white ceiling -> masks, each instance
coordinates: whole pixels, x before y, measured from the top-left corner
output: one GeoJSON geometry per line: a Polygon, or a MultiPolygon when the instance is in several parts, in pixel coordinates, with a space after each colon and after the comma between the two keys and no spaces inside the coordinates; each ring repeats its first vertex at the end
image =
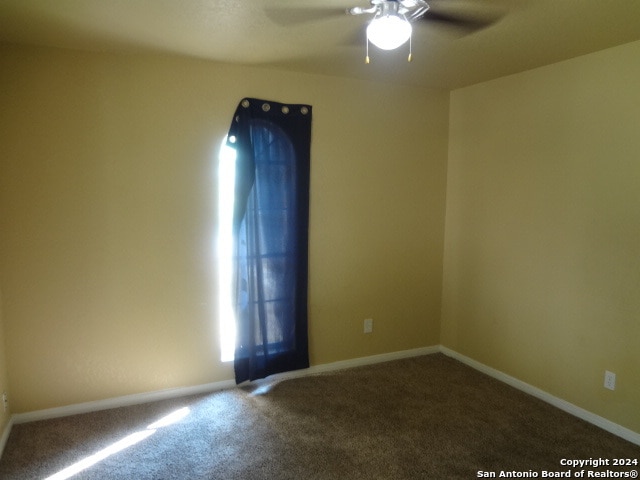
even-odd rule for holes
{"type": "Polygon", "coordinates": [[[364,64],[365,46],[363,27],[369,16],[348,16],[340,12],[348,7],[369,5],[367,0],[259,0],[244,1],[223,0],[0,0],[0,42],[50,46],[81,50],[127,52],[156,51],[234,63],[281,68],[298,71],[377,80],[427,87],[455,88],[552,63],[569,58],[640,39],[640,0],[433,0],[429,2],[434,11],[463,14],[500,14],[500,20],[485,29],[468,34],[433,23],[422,22],[413,29],[413,62],[407,63],[407,47],[386,53],[371,46],[369,66],[364,64]],[[338,13],[316,21],[291,22],[293,13],[301,20],[325,10],[338,13]]]}

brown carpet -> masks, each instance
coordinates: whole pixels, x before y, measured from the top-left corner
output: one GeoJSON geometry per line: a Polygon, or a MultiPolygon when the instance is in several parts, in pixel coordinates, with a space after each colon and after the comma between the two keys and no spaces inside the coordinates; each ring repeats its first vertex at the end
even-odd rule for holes
{"type": "Polygon", "coordinates": [[[53,478],[94,479],[386,479],[478,479],[482,472],[523,472],[543,479],[543,471],[566,472],[604,472],[630,472],[639,466],[570,467],[561,465],[561,459],[620,458],[640,459],[640,447],[615,436],[480,373],[440,353],[346,370],[201,395],[63,418],[17,425],[13,428],[0,464],[0,479],[45,479],[84,459],[93,464],[73,476],[53,478]],[[151,424],[176,411],[186,415],[165,426],[151,424]],[[122,439],[135,438],[139,443],[124,448],[122,439]],[[114,444],[122,449],[109,455],[104,449],[114,444]]]}

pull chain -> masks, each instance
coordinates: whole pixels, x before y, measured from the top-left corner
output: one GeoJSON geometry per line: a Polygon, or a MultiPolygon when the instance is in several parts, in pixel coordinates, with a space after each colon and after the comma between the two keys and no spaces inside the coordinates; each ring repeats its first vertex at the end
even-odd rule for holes
{"type": "MultiPolygon", "coordinates": [[[[412,34],[413,32],[411,30],[409,37],[409,51],[408,60],[406,61],[411,62],[412,60],[412,34]]],[[[407,21],[406,16],[404,16],[405,21],[407,21]]]]}
{"type": "Polygon", "coordinates": [[[368,64],[370,63],[369,52],[369,41],[368,32],[367,30],[366,43],[366,52],[365,63],[368,64]]]}

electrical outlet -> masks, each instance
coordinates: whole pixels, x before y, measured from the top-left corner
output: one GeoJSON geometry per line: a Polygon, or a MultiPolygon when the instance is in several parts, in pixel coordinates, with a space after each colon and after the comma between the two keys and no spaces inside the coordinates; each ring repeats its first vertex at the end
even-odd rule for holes
{"type": "Polygon", "coordinates": [[[611,390],[615,390],[616,377],[615,373],[609,371],[605,371],[604,382],[604,387],[611,390]]]}
{"type": "Polygon", "coordinates": [[[365,319],[364,322],[364,333],[372,333],[373,329],[373,319],[365,319]]]}

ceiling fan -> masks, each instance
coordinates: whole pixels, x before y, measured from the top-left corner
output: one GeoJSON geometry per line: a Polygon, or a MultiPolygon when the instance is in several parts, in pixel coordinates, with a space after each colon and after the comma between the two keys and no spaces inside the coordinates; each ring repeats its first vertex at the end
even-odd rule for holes
{"type": "MultiPolygon", "coordinates": [[[[346,9],[346,14],[351,16],[373,15],[366,28],[366,43],[367,51],[366,62],[369,63],[368,48],[370,42],[382,50],[394,50],[409,41],[409,56],[407,60],[411,61],[411,48],[412,24],[436,23],[453,27],[468,33],[487,27],[499,19],[499,15],[471,14],[465,15],[449,13],[435,10],[424,0],[369,0],[369,7],[363,7],[357,6],[346,9]]],[[[345,14],[345,9],[329,8],[307,8],[296,7],[273,9],[267,12],[272,19],[278,23],[286,25],[317,20],[345,14]]],[[[442,1],[432,0],[436,5],[442,1]]]]}

